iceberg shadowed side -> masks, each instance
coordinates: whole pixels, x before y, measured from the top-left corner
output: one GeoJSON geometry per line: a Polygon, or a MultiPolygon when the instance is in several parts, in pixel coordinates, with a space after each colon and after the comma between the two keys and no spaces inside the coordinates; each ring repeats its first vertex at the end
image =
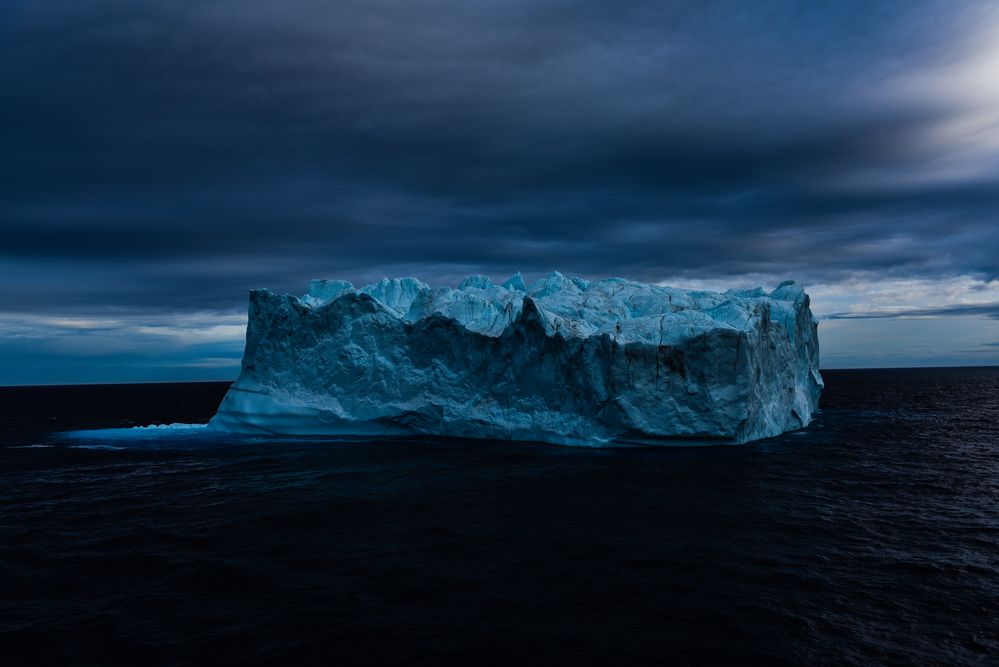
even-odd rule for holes
{"type": "Polygon", "coordinates": [[[208,427],[229,432],[294,435],[433,435],[578,444],[646,443],[653,444],[742,443],[800,428],[810,423],[822,386],[816,325],[804,289],[789,280],[770,293],[761,290],[717,292],[688,291],[613,278],[594,282],[555,273],[527,287],[519,274],[497,286],[484,276],[467,277],[457,289],[429,286],[413,278],[387,279],[357,289],[346,281],[313,281],[305,297],[251,291],[246,346],[240,373],[208,427]]]}

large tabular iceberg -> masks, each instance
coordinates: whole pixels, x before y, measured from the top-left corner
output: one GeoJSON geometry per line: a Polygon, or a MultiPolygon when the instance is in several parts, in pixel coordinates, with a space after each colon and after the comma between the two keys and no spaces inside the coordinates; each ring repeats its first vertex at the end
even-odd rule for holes
{"type": "Polygon", "coordinates": [[[240,374],[208,428],[243,433],[383,436],[416,434],[588,444],[626,443],[693,444],[700,442],[742,443],[803,427],[810,422],[822,388],[816,325],[804,290],[790,280],[768,293],[763,290],[716,292],[688,291],[613,278],[591,282],[554,273],[527,288],[519,273],[499,286],[482,276],[467,277],[457,289],[429,286],[413,278],[387,279],[358,289],[344,281],[313,280],[304,298],[258,290],[251,291],[245,353],[240,374]]]}

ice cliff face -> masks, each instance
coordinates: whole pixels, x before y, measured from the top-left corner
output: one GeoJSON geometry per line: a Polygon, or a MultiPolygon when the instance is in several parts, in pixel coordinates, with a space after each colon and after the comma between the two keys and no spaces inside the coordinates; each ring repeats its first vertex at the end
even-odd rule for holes
{"type": "Polygon", "coordinates": [[[590,282],[555,273],[527,287],[519,274],[497,286],[484,276],[467,277],[457,288],[432,287],[412,278],[384,280],[357,289],[345,281],[314,280],[303,298],[260,290],[251,291],[246,346],[240,373],[209,428],[244,433],[386,435],[418,434],[590,444],[617,443],[694,444],[698,442],[742,443],[803,427],[812,419],[822,387],[816,324],[803,289],[789,280],[770,293],[761,290],[716,292],[687,291],[615,278],[590,282]]]}

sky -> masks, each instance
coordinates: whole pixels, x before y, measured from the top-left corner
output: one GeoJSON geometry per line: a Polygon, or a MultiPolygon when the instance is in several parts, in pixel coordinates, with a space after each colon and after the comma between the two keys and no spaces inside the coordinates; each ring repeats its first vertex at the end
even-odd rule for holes
{"type": "Polygon", "coordinates": [[[431,283],[456,284],[466,274],[542,276],[554,270],[590,278],[616,276],[683,287],[773,287],[788,277],[806,285],[818,318],[824,368],[999,364],[999,4],[956,0],[797,2],[462,0],[322,0],[4,0],[0,16],[0,384],[233,379],[239,369],[248,288],[303,293],[311,277],[343,278],[362,284],[386,276],[414,276],[431,283]]]}

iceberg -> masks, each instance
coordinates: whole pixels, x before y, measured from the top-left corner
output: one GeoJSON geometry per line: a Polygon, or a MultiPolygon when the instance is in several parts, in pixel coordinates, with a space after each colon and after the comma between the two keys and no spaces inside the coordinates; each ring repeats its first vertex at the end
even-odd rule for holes
{"type": "Polygon", "coordinates": [[[207,429],[245,434],[387,436],[424,435],[594,445],[744,443],[804,427],[812,420],[822,388],[817,327],[804,288],[789,280],[770,290],[691,291],[615,278],[589,281],[555,272],[528,287],[519,273],[497,286],[487,276],[468,276],[457,288],[430,286],[414,278],[385,279],[359,288],[340,280],[314,280],[304,296],[280,295],[265,289],[251,290],[245,350],[240,373],[207,429]]]}

